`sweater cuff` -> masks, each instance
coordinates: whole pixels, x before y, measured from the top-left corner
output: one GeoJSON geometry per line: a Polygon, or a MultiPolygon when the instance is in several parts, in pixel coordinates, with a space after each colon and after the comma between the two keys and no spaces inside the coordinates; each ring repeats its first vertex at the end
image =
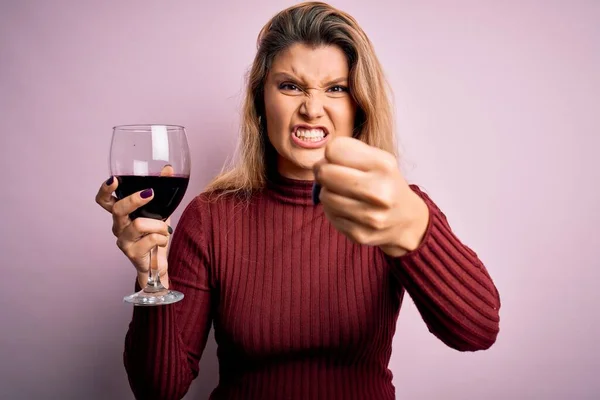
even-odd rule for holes
{"type": "Polygon", "coordinates": [[[440,211],[432,202],[427,195],[426,195],[415,185],[410,185],[411,189],[424,201],[428,209],[429,214],[426,228],[421,241],[416,248],[400,256],[394,257],[387,256],[392,260],[396,260],[401,262],[405,262],[419,256],[424,251],[431,246],[432,240],[435,240],[432,236],[434,236],[435,230],[434,224],[440,217],[439,213],[440,211]]]}

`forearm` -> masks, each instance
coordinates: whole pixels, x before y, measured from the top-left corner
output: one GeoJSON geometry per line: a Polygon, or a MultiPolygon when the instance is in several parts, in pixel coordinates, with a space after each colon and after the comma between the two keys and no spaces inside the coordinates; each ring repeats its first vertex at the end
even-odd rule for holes
{"type": "Polygon", "coordinates": [[[182,340],[180,331],[177,327],[174,305],[145,307],[135,306],[125,341],[124,362],[130,385],[137,398],[152,399],[180,399],[186,393],[193,378],[193,373],[182,340]]]}
{"type": "Polygon", "coordinates": [[[416,248],[399,256],[390,256],[394,266],[393,270],[399,281],[413,299],[430,331],[450,347],[463,351],[471,351],[489,348],[495,341],[499,331],[499,316],[500,300],[497,290],[484,265],[474,252],[462,243],[453,233],[444,215],[426,195],[422,196],[429,210],[429,217],[422,239],[416,248]]]}
{"type": "MultiPolygon", "coordinates": [[[[210,280],[207,251],[201,230],[197,229],[202,224],[197,200],[187,206],[172,237],[171,247],[168,256],[168,274],[161,275],[161,281],[164,285],[184,293],[184,299],[173,304],[158,306],[135,306],[133,316],[126,338],[124,360],[131,387],[137,398],[150,399],[180,399],[185,395],[192,381],[199,373],[198,364],[206,343],[212,320],[212,288],[210,280]]],[[[142,274],[136,281],[136,290],[140,290],[147,277],[142,274]]]]}

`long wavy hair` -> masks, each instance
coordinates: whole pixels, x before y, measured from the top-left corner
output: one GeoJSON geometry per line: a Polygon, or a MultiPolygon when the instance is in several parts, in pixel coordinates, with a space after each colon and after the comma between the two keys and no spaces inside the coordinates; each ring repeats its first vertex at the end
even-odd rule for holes
{"type": "Polygon", "coordinates": [[[367,36],[352,16],[323,2],[305,2],[285,9],[274,16],[261,30],[257,39],[257,52],[247,78],[247,84],[242,113],[241,128],[236,157],[231,165],[227,167],[205,187],[208,192],[247,194],[264,187],[272,169],[277,167],[275,150],[267,138],[263,90],[267,75],[275,57],[293,44],[300,43],[315,47],[327,45],[338,46],[345,54],[349,67],[349,90],[357,106],[355,121],[354,137],[370,145],[397,155],[392,106],[390,98],[391,92],[383,73],[381,65],[367,36]]]}

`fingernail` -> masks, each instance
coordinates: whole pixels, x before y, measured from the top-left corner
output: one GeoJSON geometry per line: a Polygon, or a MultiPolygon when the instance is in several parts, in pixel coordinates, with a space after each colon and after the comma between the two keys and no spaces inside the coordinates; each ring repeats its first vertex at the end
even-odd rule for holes
{"type": "Polygon", "coordinates": [[[153,190],[151,189],[146,189],[140,193],[140,195],[142,199],[146,199],[152,196],[153,192],[153,190]]]}
{"type": "Polygon", "coordinates": [[[173,233],[173,228],[170,226],[168,226],[168,233],[171,234],[173,233]]]}
{"type": "Polygon", "coordinates": [[[313,183],[312,192],[312,200],[314,205],[316,205],[320,203],[319,194],[320,196],[321,186],[316,182],[313,183]]]}
{"type": "Polygon", "coordinates": [[[106,185],[109,186],[111,186],[114,181],[114,177],[112,176],[106,181],[106,185]]]}

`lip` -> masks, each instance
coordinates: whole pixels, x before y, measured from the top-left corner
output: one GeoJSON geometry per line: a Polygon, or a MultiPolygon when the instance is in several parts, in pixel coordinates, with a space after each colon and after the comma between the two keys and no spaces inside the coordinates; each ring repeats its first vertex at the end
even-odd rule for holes
{"type": "Polygon", "coordinates": [[[320,148],[328,141],[329,137],[329,132],[327,128],[323,126],[314,126],[303,124],[299,124],[301,125],[296,125],[292,128],[291,135],[293,143],[299,147],[310,149],[320,148]],[[325,136],[322,140],[315,142],[309,142],[303,141],[294,135],[298,129],[303,129],[308,130],[315,129],[319,129],[324,130],[325,136]]]}

